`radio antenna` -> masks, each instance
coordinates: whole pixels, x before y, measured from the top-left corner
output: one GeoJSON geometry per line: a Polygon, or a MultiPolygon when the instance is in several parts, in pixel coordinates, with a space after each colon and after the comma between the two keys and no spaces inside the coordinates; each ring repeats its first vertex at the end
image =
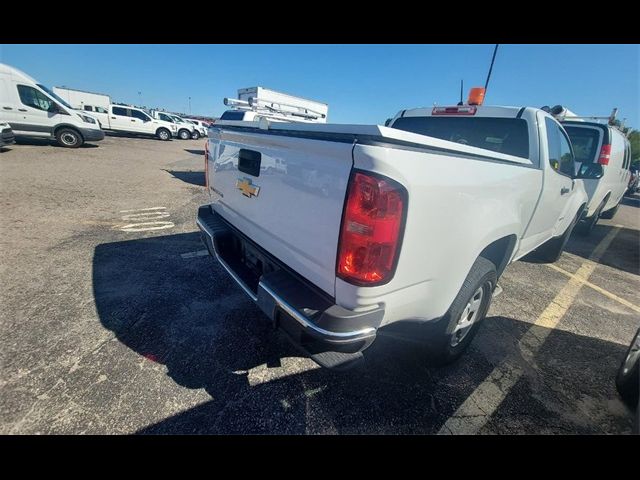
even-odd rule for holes
{"type": "Polygon", "coordinates": [[[494,50],[490,66],[485,85],[485,95],[486,97],[486,92],[487,90],[495,59],[498,47],[499,44],[496,44],[494,50]]]}
{"type": "Polygon", "coordinates": [[[458,106],[464,105],[463,100],[463,79],[461,79],[460,90],[460,102],[459,100],[458,106]]]}

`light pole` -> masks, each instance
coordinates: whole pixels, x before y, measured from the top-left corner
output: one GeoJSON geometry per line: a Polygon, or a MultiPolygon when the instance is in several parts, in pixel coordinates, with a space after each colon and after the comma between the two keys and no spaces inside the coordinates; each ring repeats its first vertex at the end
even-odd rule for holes
{"type": "Polygon", "coordinates": [[[189,101],[189,115],[191,115],[191,98],[190,96],[188,97],[189,101]]]}
{"type": "Polygon", "coordinates": [[[142,106],[141,95],[141,91],[138,91],[139,99],[139,105],[142,106]]]}

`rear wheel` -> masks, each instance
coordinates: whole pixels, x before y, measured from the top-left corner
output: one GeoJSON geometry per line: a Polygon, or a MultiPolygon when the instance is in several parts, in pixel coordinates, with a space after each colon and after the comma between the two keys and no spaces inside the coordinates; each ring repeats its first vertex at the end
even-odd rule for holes
{"type": "Polygon", "coordinates": [[[448,364],[458,359],[469,346],[488,310],[492,299],[492,294],[497,282],[497,274],[495,264],[484,258],[478,257],[450,308],[443,318],[439,320],[432,326],[426,327],[432,331],[427,332],[426,339],[428,350],[427,354],[431,362],[438,365],[448,364]]]}
{"type": "Polygon", "coordinates": [[[81,146],[84,142],[82,135],[77,131],[71,128],[62,128],[57,130],[55,134],[56,139],[59,145],[66,148],[77,148],[81,146]]]}
{"type": "Polygon", "coordinates": [[[179,131],[179,138],[183,140],[187,140],[187,139],[191,138],[191,134],[188,130],[184,129],[183,129],[179,131]]]}
{"type": "Polygon", "coordinates": [[[171,139],[171,134],[168,130],[164,128],[160,128],[156,133],[157,136],[160,140],[167,141],[171,139]]]}
{"type": "Polygon", "coordinates": [[[629,407],[634,408],[638,406],[640,391],[639,378],[640,380],[640,328],[636,333],[619,368],[616,378],[616,387],[622,399],[629,407]]]}

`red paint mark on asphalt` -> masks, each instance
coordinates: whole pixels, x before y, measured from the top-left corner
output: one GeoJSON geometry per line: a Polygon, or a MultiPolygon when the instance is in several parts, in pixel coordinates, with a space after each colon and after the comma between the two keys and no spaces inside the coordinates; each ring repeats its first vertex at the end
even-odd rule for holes
{"type": "Polygon", "coordinates": [[[151,353],[147,353],[142,355],[149,360],[156,363],[160,363],[160,358],[156,355],[151,353]]]}

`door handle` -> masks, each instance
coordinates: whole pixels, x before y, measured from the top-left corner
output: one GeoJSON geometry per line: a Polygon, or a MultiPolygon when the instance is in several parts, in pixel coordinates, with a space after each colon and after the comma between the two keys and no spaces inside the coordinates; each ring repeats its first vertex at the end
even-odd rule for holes
{"type": "Polygon", "coordinates": [[[562,187],[560,193],[562,194],[560,195],[565,195],[569,193],[570,191],[570,189],[566,187],[562,187]]]}
{"type": "Polygon", "coordinates": [[[116,119],[116,117],[112,116],[111,119],[116,119]]]}
{"type": "Polygon", "coordinates": [[[131,119],[131,122],[135,122],[135,119],[131,119]]]}
{"type": "Polygon", "coordinates": [[[29,110],[20,108],[19,110],[18,108],[18,111],[22,112],[26,112],[29,110]]]}
{"type": "Polygon", "coordinates": [[[2,108],[5,110],[12,110],[12,107],[8,107],[6,106],[2,108]]]}

